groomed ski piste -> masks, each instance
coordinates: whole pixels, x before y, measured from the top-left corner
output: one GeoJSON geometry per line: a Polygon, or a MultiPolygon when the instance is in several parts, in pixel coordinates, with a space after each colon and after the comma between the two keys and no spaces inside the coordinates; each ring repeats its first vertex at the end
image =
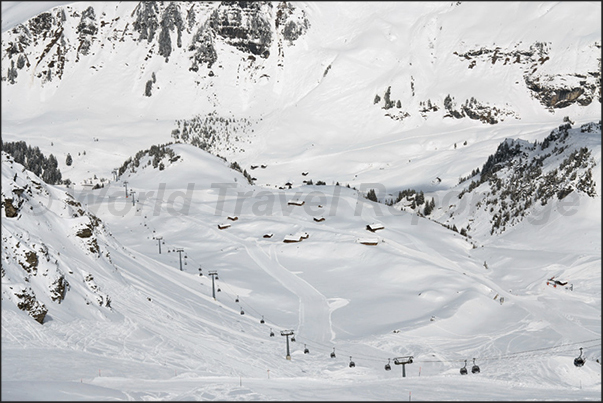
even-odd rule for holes
{"type": "MultiPolygon", "coordinates": [[[[18,218],[2,218],[2,400],[463,400],[601,400],[601,212],[600,132],[579,133],[580,125],[600,121],[600,104],[586,108],[570,107],[560,113],[541,112],[521,95],[513,95],[523,118],[492,126],[466,121],[408,120],[404,132],[392,121],[351,97],[364,84],[360,81],[334,104],[339,83],[327,79],[358,78],[372,69],[383,72],[385,62],[355,70],[350,67],[384,38],[396,43],[396,18],[384,19],[368,13],[356,38],[346,23],[364,7],[350,2],[349,16],[332,5],[309,4],[307,12],[333,22],[339,14],[341,36],[324,45],[326,53],[304,51],[303,45],[288,50],[308,57],[321,77],[332,52],[348,64],[334,66],[317,88],[282,77],[283,92],[295,100],[266,115],[255,126],[257,142],[236,160],[258,179],[253,186],[227,162],[187,143],[168,146],[180,157],[155,170],[145,156],[138,167],[114,178],[112,170],[139,150],[168,142],[174,119],[181,116],[169,99],[145,105],[131,93],[118,100],[106,84],[117,77],[108,72],[96,87],[89,76],[83,87],[95,88],[94,97],[78,106],[68,96],[82,82],[66,80],[51,102],[26,106],[17,88],[3,88],[3,141],[25,141],[57,156],[63,177],[70,177],[76,186],[48,185],[2,152],[2,194],[7,196],[16,188],[26,188],[18,218]],[[568,114],[575,122],[571,146],[589,148],[596,163],[593,175],[597,195],[557,200],[533,210],[531,216],[501,234],[465,237],[428,218],[364,198],[368,189],[381,188],[392,194],[404,188],[422,187],[430,197],[452,202],[461,189],[457,179],[483,164],[505,138],[542,141],[568,114]],[[9,287],[47,288],[51,280],[40,273],[62,271],[71,284],[60,304],[41,293],[35,294],[49,309],[42,326],[7,298],[9,287]],[[38,252],[39,272],[25,284],[19,260],[24,247],[38,252]],[[99,190],[81,184],[94,173],[111,179],[99,190]],[[77,231],[95,220],[102,220],[89,239],[76,236],[77,231]],[[301,184],[307,177],[327,182],[322,186],[301,184]],[[67,151],[75,157],[73,167],[62,164],[67,151]],[[569,284],[555,287],[546,283],[552,276],[569,284]],[[395,358],[413,357],[411,363],[396,366],[395,358]],[[582,354],[586,363],[578,368],[573,360],[582,354]],[[376,124],[355,129],[364,118],[376,124]],[[251,164],[267,164],[265,169],[248,170],[251,164]],[[69,108],[82,112],[74,123],[69,108]],[[359,132],[374,129],[374,137],[359,132]],[[356,39],[344,46],[344,38],[356,39]]],[[[259,97],[248,103],[236,93],[237,103],[219,105],[219,112],[261,111],[259,97]]],[[[372,104],[373,88],[386,89],[391,77],[376,75],[374,84],[360,96],[372,104]]],[[[305,45],[313,48],[327,28],[317,22],[305,45]]],[[[16,7],[5,19],[3,3],[3,22],[26,18],[16,7]]],[[[216,92],[232,96],[229,85],[217,81],[216,92]]],[[[191,109],[194,99],[185,96],[177,105],[191,109]]],[[[525,21],[534,18],[535,9],[526,4],[525,21]]],[[[52,92],[31,87],[31,98],[52,92]]],[[[426,56],[414,49],[416,61],[426,56]]],[[[490,219],[484,212],[475,223],[490,219]]]]}

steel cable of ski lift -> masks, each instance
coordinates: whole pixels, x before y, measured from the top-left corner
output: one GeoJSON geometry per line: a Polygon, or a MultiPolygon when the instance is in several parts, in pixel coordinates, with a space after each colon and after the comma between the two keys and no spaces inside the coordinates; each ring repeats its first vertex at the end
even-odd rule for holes
{"type": "MultiPolygon", "coordinates": [[[[590,346],[585,347],[587,348],[594,347],[601,344],[599,339],[592,339],[580,342],[566,343],[555,346],[540,348],[536,349],[519,351],[499,356],[495,356],[477,357],[482,361],[492,361],[496,360],[518,358],[519,355],[533,353],[532,355],[547,354],[551,354],[551,350],[559,349],[563,347],[574,346],[578,344],[585,344],[597,341],[600,342],[590,346]]],[[[304,344],[304,349],[307,350],[307,345],[320,352],[323,348],[327,352],[332,350],[331,355],[335,353],[335,347],[326,345],[318,342],[298,335],[298,339],[304,344]],[[316,347],[320,346],[324,348],[316,347]]],[[[229,286],[224,283],[221,286],[227,288],[232,292],[221,291],[232,298],[235,294],[241,309],[243,312],[242,304],[246,305],[248,309],[254,312],[266,322],[265,315],[260,314],[252,305],[245,301],[232,291],[229,286]]],[[[386,370],[391,358],[380,358],[355,352],[353,355],[367,361],[382,362],[387,359],[386,370]]],[[[454,360],[422,360],[413,359],[417,363],[446,363],[463,362],[466,361],[462,359],[454,360]]],[[[352,353],[346,349],[342,349],[338,348],[338,351],[346,355],[350,355],[352,353]]],[[[558,353],[575,351],[575,349],[567,349],[555,352],[558,353]]],[[[479,372],[479,368],[475,363],[474,357],[474,366],[479,372]]],[[[189,258],[197,263],[195,259],[191,257],[189,258]]],[[[274,322],[270,322],[276,327],[278,327],[274,322]]],[[[390,357],[395,354],[389,354],[390,357]]],[[[582,358],[582,348],[581,350],[581,356],[582,358]]]]}

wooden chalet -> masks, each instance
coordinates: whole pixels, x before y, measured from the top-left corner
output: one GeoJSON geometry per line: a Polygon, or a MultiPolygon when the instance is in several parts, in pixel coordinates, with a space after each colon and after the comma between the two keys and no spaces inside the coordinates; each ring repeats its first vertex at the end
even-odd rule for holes
{"type": "Polygon", "coordinates": [[[357,241],[358,243],[366,245],[378,245],[379,241],[377,238],[359,238],[357,241]]]}
{"type": "Polygon", "coordinates": [[[283,242],[286,243],[290,243],[301,242],[302,240],[302,239],[301,235],[297,234],[299,235],[288,235],[284,237],[283,242]]]}
{"type": "Polygon", "coordinates": [[[386,228],[384,226],[384,225],[376,223],[374,223],[366,226],[366,229],[372,232],[374,232],[378,230],[386,228]]]}

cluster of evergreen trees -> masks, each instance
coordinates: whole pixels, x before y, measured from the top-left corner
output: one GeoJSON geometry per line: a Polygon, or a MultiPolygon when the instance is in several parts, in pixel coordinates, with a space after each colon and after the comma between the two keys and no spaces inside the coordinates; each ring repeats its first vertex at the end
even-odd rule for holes
{"type": "Polygon", "coordinates": [[[11,155],[16,162],[23,165],[26,169],[32,172],[41,178],[45,182],[52,185],[63,183],[62,179],[62,175],[58,167],[58,161],[52,153],[47,159],[37,146],[33,147],[27,145],[24,141],[12,142],[4,142],[0,140],[1,149],[11,155]]]}
{"type": "Polygon", "coordinates": [[[238,119],[232,118],[224,118],[214,111],[204,116],[198,115],[189,120],[176,120],[177,128],[172,130],[171,136],[176,142],[181,141],[195,146],[216,155],[220,148],[225,149],[234,148],[234,141],[241,141],[239,134],[249,134],[249,130],[252,123],[249,119],[243,118],[238,119]]]}
{"type": "Polygon", "coordinates": [[[242,170],[239,164],[235,161],[236,162],[231,163],[230,168],[239,172],[243,174],[243,175],[247,180],[249,184],[253,185],[255,180],[246,170],[242,170]]]}
{"type": "Polygon", "coordinates": [[[165,165],[162,161],[164,158],[169,157],[169,163],[176,161],[180,156],[176,155],[174,151],[168,146],[173,143],[167,143],[162,145],[154,145],[149,148],[150,149],[138,151],[134,158],[131,157],[126,160],[118,170],[118,177],[121,176],[129,167],[134,172],[140,165],[141,159],[146,156],[152,157],[150,158],[147,164],[159,169],[160,170],[164,170],[165,165]]]}
{"type": "MultiPolygon", "coordinates": [[[[562,155],[568,147],[566,143],[571,125],[567,123],[554,130],[541,142],[536,141],[532,144],[518,140],[506,140],[500,144],[495,154],[489,156],[482,168],[480,178],[472,181],[459,195],[459,199],[482,184],[487,183],[489,190],[485,199],[477,204],[478,208],[484,205],[486,209],[493,213],[491,233],[504,231],[506,227],[519,221],[528,213],[528,209],[537,202],[544,207],[554,196],[560,200],[576,190],[592,197],[596,196],[595,185],[592,175],[592,168],[596,165],[588,147],[581,147],[565,153],[566,157],[555,167],[543,173],[544,163],[548,158],[562,155]],[[544,150],[552,150],[543,154],[544,150]]],[[[473,170],[472,176],[479,174],[479,170],[473,170]]]]}
{"type": "MultiPolygon", "coordinates": [[[[396,199],[389,199],[385,201],[385,205],[392,206],[397,203],[398,203],[404,199],[411,201],[411,209],[415,210],[421,206],[423,206],[423,215],[430,215],[435,207],[435,201],[432,197],[431,201],[428,200],[427,201],[422,190],[418,192],[413,189],[406,189],[398,192],[396,199]]],[[[370,189],[365,196],[367,199],[375,202],[379,202],[378,198],[374,189],[370,189]]]]}
{"type": "MultiPolygon", "coordinates": [[[[388,86],[388,87],[384,94],[383,101],[384,99],[384,104],[383,109],[387,110],[392,108],[395,107],[399,109],[402,107],[400,100],[392,100],[391,97],[391,86],[388,86]]],[[[380,102],[381,101],[381,97],[377,94],[374,99],[374,104],[376,104],[380,102]]]]}

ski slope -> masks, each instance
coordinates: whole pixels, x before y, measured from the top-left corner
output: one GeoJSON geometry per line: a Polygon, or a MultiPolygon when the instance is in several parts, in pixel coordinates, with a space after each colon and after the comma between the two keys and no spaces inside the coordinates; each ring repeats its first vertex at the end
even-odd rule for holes
{"type": "MultiPolygon", "coordinates": [[[[2,400],[570,400],[601,400],[601,217],[600,132],[576,140],[593,151],[597,197],[579,196],[577,205],[555,200],[533,220],[525,220],[501,235],[466,238],[430,219],[364,198],[370,188],[389,198],[410,187],[438,197],[441,209],[454,202],[459,177],[482,165],[505,138],[541,141],[568,116],[579,125],[600,120],[600,102],[548,112],[515,83],[522,71],[481,63],[471,70],[451,54],[494,44],[507,49],[537,41],[551,41],[550,73],[597,64],[587,47],[600,38],[600,4],[596,3],[429,3],[300,3],[313,26],[285,52],[283,69],[269,58],[255,71],[242,72],[242,53],[222,44],[215,80],[195,87],[182,67],[156,58],[139,65],[140,51],[129,41],[103,59],[97,42],[97,59],[84,59],[61,81],[38,87],[27,81],[2,86],[2,141],[23,141],[57,157],[63,177],[72,179],[74,186],[50,186],[2,153],[2,199],[24,200],[18,218],[2,217],[2,400]],[[179,143],[169,146],[179,158],[158,170],[143,156],[139,167],[116,178],[111,172],[139,151],[168,141],[176,120],[216,111],[223,117],[250,118],[252,128],[235,147],[219,149],[228,162],[189,144],[179,143]],[[427,98],[440,103],[449,92],[460,102],[472,96],[499,106],[509,102],[520,116],[491,126],[474,120],[444,118],[444,110],[396,121],[372,101],[389,87],[410,111],[427,98]],[[42,326],[17,307],[11,289],[31,286],[49,311],[42,326]],[[44,293],[60,272],[71,284],[60,304],[44,293]],[[38,275],[24,278],[23,258],[28,250],[39,253],[38,275]],[[156,71],[159,85],[150,99],[140,96],[150,73],[156,71]],[[88,239],[74,235],[95,217],[102,222],[88,239]],[[257,179],[254,186],[229,165],[234,161],[257,179]],[[459,369],[474,360],[481,372],[461,376],[459,369]],[[546,285],[551,276],[571,282],[572,289],[546,285]],[[289,340],[291,360],[287,360],[285,330],[293,330],[296,341],[289,340]],[[107,178],[96,191],[84,181],[107,178]],[[582,349],[586,362],[581,368],[572,363],[582,349]],[[413,356],[404,370],[393,358],[413,356]],[[17,199],[14,189],[27,187],[33,191],[17,199]],[[215,300],[209,271],[219,272],[215,284],[215,300]],[[326,181],[326,185],[303,185],[309,179],[326,181]],[[367,231],[369,224],[382,224],[383,230],[367,231]],[[66,153],[73,155],[73,166],[64,165],[66,153]],[[91,250],[90,238],[98,242],[99,252],[91,250]],[[566,53],[575,42],[585,47],[566,53]],[[284,241],[305,234],[299,243],[284,241]],[[411,80],[417,95],[409,95],[411,80]]],[[[2,2],[2,32],[57,4],[2,2]]],[[[111,17],[129,15],[136,3],[104,3],[98,6],[111,17]]],[[[89,4],[69,3],[79,11],[89,4]]]]}

